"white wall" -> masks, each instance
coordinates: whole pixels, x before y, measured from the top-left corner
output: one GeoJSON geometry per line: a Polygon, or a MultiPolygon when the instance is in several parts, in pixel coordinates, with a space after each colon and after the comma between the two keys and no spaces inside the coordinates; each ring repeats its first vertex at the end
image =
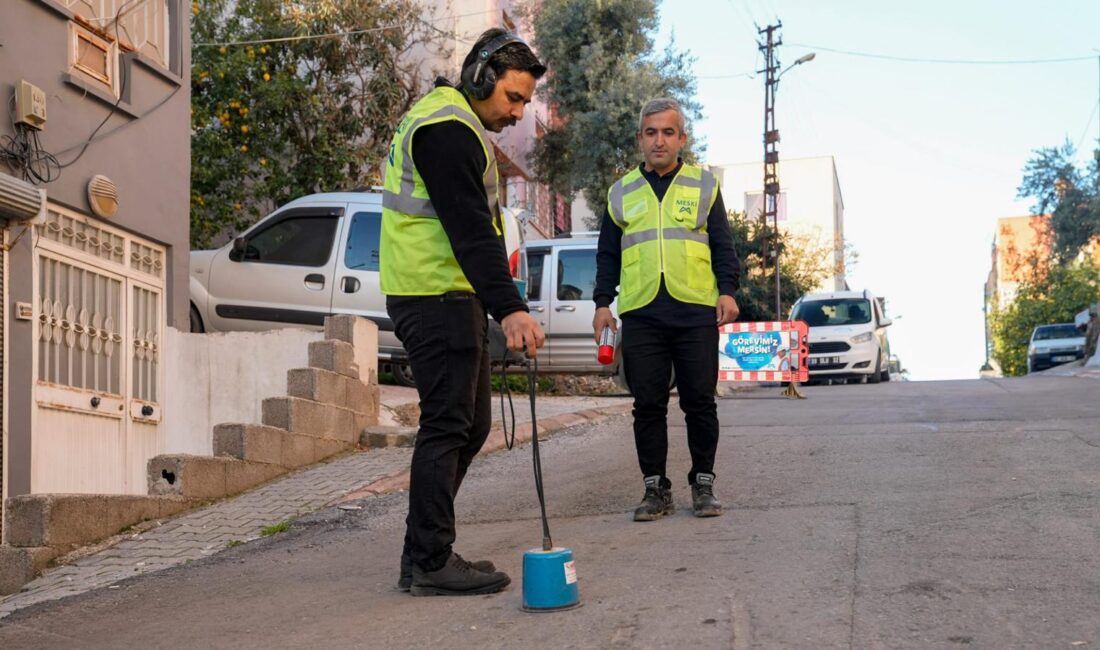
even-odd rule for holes
{"type": "Polygon", "coordinates": [[[200,334],[185,333],[169,326],[163,348],[166,382],[158,453],[212,454],[212,430],[214,425],[229,422],[260,423],[263,398],[286,396],[287,370],[308,367],[308,344],[323,339],[323,332],[294,329],[280,329],[262,332],[243,332],[200,334]]]}
{"type": "MultiPolygon", "coordinates": [[[[843,226],[843,202],[833,157],[823,157],[780,160],[778,172],[781,190],[786,196],[786,219],[779,222],[780,228],[810,235],[832,250],[834,266],[842,268],[844,243],[843,226]]],[[[745,194],[763,192],[763,162],[756,162],[709,166],[719,178],[726,207],[740,211],[745,210],[745,194]]],[[[842,271],[825,277],[818,290],[843,290],[846,276],[842,271]]]]}

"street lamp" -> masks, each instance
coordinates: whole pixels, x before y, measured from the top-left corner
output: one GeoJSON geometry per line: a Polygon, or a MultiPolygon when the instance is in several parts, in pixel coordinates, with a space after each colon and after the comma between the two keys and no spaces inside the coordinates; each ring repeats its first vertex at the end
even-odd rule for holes
{"type": "MultiPolygon", "coordinates": [[[[775,183],[775,194],[772,206],[774,231],[776,245],[773,252],[774,256],[775,293],[776,315],[777,320],[782,320],[781,303],[781,284],[778,240],[779,236],[778,215],[778,202],[779,198],[778,183],[775,183]]],[[[768,81],[773,85],[772,96],[772,110],[774,110],[774,97],[778,88],[779,79],[790,69],[813,60],[816,56],[816,52],[810,52],[797,59],[778,74],[773,81],[768,81]]],[[[775,151],[774,161],[778,166],[778,153],[775,151]]]]}

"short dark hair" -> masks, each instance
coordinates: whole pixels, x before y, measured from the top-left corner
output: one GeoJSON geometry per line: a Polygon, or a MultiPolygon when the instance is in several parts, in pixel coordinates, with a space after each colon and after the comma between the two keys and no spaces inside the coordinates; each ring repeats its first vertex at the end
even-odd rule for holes
{"type": "MultiPolygon", "coordinates": [[[[496,51],[489,59],[488,65],[496,74],[498,78],[502,77],[507,70],[515,70],[529,72],[536,80],[542,77],[548,69],[541,63],[525,42],[513,42],[496,51]]],[[[464,70],[471,65],[475,64],[478,53],[492,40],[502,35],[511,33],[503,28],[491,28],[481,35],[465,58],[462,69],[464,70]]]]}

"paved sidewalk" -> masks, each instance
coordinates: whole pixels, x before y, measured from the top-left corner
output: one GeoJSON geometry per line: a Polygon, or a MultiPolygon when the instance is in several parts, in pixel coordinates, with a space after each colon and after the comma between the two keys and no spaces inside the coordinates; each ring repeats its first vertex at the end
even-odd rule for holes
{"type": "MultiPolygon", "coordinates": [[[[266,528],[341,501],[404,488],[407,484],[407,472],[412,452],[408,447],[356,451],[296,472],[237,496],[177,517],[139,533],[115,538],[117,543],[52,570],[25,586],[23,590],[0,601],[0,618],[35,603],[67,597],[103,587],[132,576],[160,570],[212,555],[232,545],[258,538],[266,528]]],[[[538,399],[539,430],[552,430],[602,418],[613,412],[625,412],[631,400],[621,397],[557,397],[538,399]]],[[[517,423],[530,422],[530,411],[525,397],[514,397],[517,423]]],[[[382,398],[392,404],[408,397],[405,393],[389,391],[382,398]]],[[[494,395],[494,429],[499,429],[501,420],[499,399],[494,395]]],[[[486,451],[500,447],[492,441],[504,438],[495,430],[486,451]]],[[[522,426],[518,441],[525,440],[522,426]]]]}

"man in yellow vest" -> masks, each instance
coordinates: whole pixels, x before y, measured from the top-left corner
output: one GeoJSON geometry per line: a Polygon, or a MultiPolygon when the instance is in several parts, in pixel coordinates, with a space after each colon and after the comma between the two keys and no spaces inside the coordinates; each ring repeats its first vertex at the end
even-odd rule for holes
{"type": "Polygon", "coordinates": [[[740,267],[717,180],[710,172],[683,162],[679,155],[687,140],[683,110],[674,99],[660,98],[649,101],[640,113],[638,140],[645,161],[610,187],[598,244],[594,328],[597,341],[604,328],[618,329],[609,306],[618,292],[618,311],[622,319],[622,354],[626,379],[634,398],[634,436],[645,487],[644,499],[634,512],[634,521],[652,521],[674,512],[670,480],[666,477],[668,407],[671,374],[674,368],[680,405],[685,416],[692,466],[688,474],[695,517],[719,516],[723,509],[714,494],[714,465],[719,433],[715,399],[718,365],[718,327],[735,321],[740,311],[732,294],[739,288],[740,267]]]}
{"type": "Polygon", "coordinates": [[[466,58],[457,88],[443,80],[412,107],[395,131],[385,172],[380,260],[380,282],[397,335],[407,351],[420,398],[421,415],[411,467],[409,507],[399,586],[417,596],[486,594],[503,590],[511,581],[489,561],[468,562],[451,549],[455,538],[454,499],[470,464],[486,440],[491,425],[490,364],[487,335],[487,312],[502,326],[509,349],[534,357],[544,341],[544,333],[530,314],[510,276],[499,206],[499,182],[493,144],[486,131],[499,132],[521,119],[538,79],[547,71],[523,41],[509,32],[495,28],[482,34],[466,58]]]}

